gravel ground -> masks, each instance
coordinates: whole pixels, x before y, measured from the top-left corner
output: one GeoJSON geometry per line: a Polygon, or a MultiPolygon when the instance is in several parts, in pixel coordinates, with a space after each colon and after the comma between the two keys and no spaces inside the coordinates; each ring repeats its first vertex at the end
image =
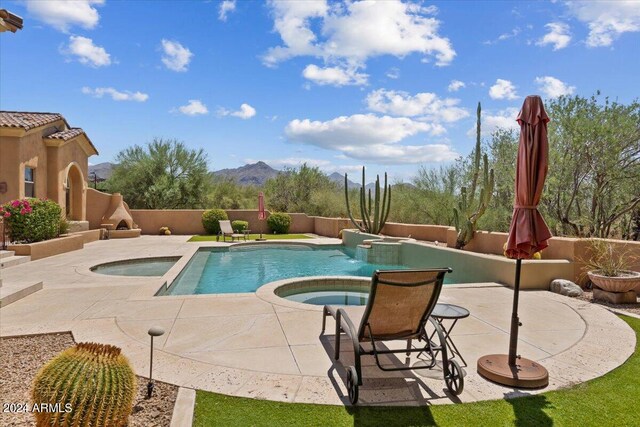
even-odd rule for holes
{"type": "MultiPolygon", "coordinates": [[[[12,403],[29,403],[31,386],[34,377],[41,366],[61,351],[75,344],[71,334],[64,333],[0,339],[0,402],[3,406],[0,415],[0,426],[31,426],[36,425],[33,416],[29,413],[5,412],[5,404],[12,403]]],[[[169,426],[178,389],[177,386],[159,382],[155,383],[153,399],[145,400],[147,379],[138,376],[138,391],[134,404],[133,412],[129,419],[129,426],[143,427],[154,426],[169,426]]]]}
{"type": "Polygon", "coordinates": [[[576,298],[598,304],[612,308],[621,310],[640,315],[640,303],[632,304],[614,304],[607,302],[593,299],[593,294],[591,290],[587,289],[583,289],[584,292],[582,296],[576,298]]]}

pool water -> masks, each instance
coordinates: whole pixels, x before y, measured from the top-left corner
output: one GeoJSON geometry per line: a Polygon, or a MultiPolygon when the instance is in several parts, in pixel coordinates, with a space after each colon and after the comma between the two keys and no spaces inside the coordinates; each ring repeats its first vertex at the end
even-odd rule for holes
{"type": "Polygon", "coordinates": [[[288,278],[311,276],[333,276],[338,275],[370,277],[376,269],[407,269],[399,265],[383,265],[371,264],[355,259],[353,250],[340,246],[314,248],[304,245],[253,245],[251,246],[237,246],[226,249],[212,248],[199,249],[168,290],[163,293],[169,295],[236,293],[254,292],[261,286],[267,283],[288,278]]]}
{"type": "Polygon", "coordinates": [[[150,276],[148,277],[163,276],[181,257],[157,257],[155,258],[145,258],[121,261],[111,262],[94,266],[90,270],[96,273],[108,275],[125,276],[150,276]]]}
{"type": "Polygon", "coordinates": [[[318,305],[366,305],[368,300],[369,294],[368,292],[353,291],[320,291],[304,292],[283,297],[287,300],[309,304],[318,305]]]}

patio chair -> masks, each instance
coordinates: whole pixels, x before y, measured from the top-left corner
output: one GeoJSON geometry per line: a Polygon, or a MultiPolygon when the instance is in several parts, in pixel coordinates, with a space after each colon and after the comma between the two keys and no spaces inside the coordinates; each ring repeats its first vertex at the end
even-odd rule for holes
{"type": "Polygon", "coordinates": [[[246,233],[235,233],[232,227],[230,220],[219,220],[220,229],[220,233],[223,237],[223,241],[226,241],[226,236],[230,236],[232,240],[235,238],[239,240],[240,238],[244,238],[245,242],[247,237],[246,233]]]}
{"type": "Polygon", "coordinates": [[[348,307],[324,306],[322,331],[324,335],[327,315],[336,319],[335,352],[335,359],[339,360],[341,335],[342,331],[351,339],[355,356],[355,366],[348,366],[346,370],[348,395],[350,402],[355,405],[358,400],[358,387],[363,384],[361,361],[362,355],[373,355],[378,367],[385,371],[392,371],[422,369],[432,369],[436,364],[437,353],[441,353],[444,381],[451,394],[458,395],[462,392],[464,384],[462,369],[456,361],[447,357],[447,348],[442,327],[430,315],[435,306],[441,290],[445,273],[453,271],[448,268],[419,270],[395,270],[377,271],[373,274],[369,298],[366,307],[348,307]],[[408,356],[414,352],[425,352],[432,358],[423,366],[383,366],[379,359],[379,354],[404,353],[408,356]],[[382,341],[407,340],[406,349],[393,350],[381,346],[382,341]],[[431,322],[437,333],[439,346],[430,340],[425,330],[426,321],[431,322]],[[420,348],[412,348],[411,343],[414,338],[426,341],[425,346],[420,348]],[[369,343],[372,350],[365,350],[363,343],[369,343]],[[359,328],[353,325],[359,319],[359,328]]]}

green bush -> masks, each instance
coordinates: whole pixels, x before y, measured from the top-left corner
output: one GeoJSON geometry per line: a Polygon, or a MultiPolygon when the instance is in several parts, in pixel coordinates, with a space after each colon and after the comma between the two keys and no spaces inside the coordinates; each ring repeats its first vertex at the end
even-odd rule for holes
{"type": "Polygon", "coordinates": [[[249,229],[249,223],[246,221],[239,220],[235,220],[233,221],[232,222],[232,229],[237,232],[240,233],[244,232],[244,231],[249,229]]]}
{"type": "Polygon", "coordinates": [[[7,226],[10,239],[15,242],[20,243],[32,243],[50,239],[57,237],[60,232],[61,209],[58,204],[50,200],[31,198],[26,198],[19,200],[14,200],[6,203],[0,207],[0,212],[7,226]]]}
{"type": "Polygon", "coordinates": [[[211,209],[205,211],[202,215],[202,223],[204,228],[208,234],[218,234],[220,231],[219,220],[228,220],[228,217],[226,211],[222,209],[211,209]]]}
{"type": "Polygon", "coordinates": [[[291,223],[291,216],[286,213],[272,213],[267,219],[267,223],[269,227],[274,234],[287,234],[289,230],[291,223]]]}

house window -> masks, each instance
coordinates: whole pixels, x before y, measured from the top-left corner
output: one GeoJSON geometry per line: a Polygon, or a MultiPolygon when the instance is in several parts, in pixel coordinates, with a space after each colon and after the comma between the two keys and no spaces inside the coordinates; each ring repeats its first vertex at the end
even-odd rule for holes
{"type": "Polygon", "coordinates": [[[35,197],[35,172],[34,168],[25,167],[25,173],[24,177],[25,187],[25,197],[35,197]]]}

